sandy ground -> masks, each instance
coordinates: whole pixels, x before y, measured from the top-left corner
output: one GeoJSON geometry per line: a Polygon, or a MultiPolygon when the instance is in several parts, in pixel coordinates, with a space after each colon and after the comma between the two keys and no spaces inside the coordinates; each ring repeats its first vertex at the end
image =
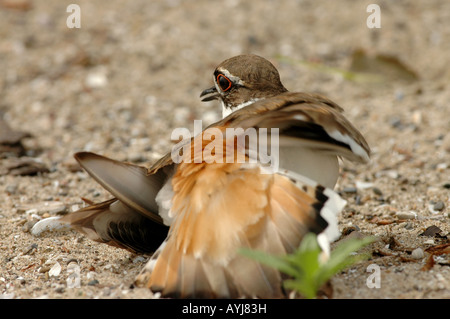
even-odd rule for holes
{"type": "MultiPolygon", "coordinates": [[[[29,233],[30,227],[41,218],[67,213],[83,206],[81,196],[98,202],[111,196],[78,168],[71,156],[77,151],[86,150],[137,163],[153,161],[170,149],[170,132],[176,127],[193,128],[193,119],[203,119],[204,126],[220,118],[218,103],[199,103],[199,93],[212,84],[212,71],[219,62],[237,54],[251,52],[271,59],[278,68],[285,86],[293,91],[311,91],[326,95],[345,108],[347,117],[363,132],[374,152],[369,165],[343,164],[342,177],[336,189],[349,201],[341,217],[341,229],[357,229],[347,236],[376,235],[379,241],[367,248],[373,258],[333,277],[333,298],[450,298],[450,255],[448,250],[450,213],[450,67],[450,1],[377,1],[381,8],[381,29],[370,29],[366,26],[368,1],[143,1],[75,1],[81,7],[81,28],[69,29],[66,25],[68,1],[26,0],[1,0],[0,8],[0,115],[13,131],[26,131],[32,135],[21,139],[26,157],[3,152],[0,158],[0,298],[152,298],[151,293],[145,289],[130,288],[135,276],[145,263],[147,258],[95,243],[74,231],[51,233],[36,238],[29,233]],[[403,79],[391,74],[383,75],[381,84],[368,79],[348,78],[341,70],[350,70],[357,49],[362,49],[370,56],[381,54],[395,57],[415,72],[417,78],[403,79]],[[369,265],[380,271],[379,289],[366,283],[375,284],[369,265]],[[27,176],[40,168],[38,164],[30,165],[26,158],[37,161],[49,171],[27,176]],[[79,271],[80,286],[71,287],[73,272],[79,271]],[[429,226],[438,227],[437,231],[423,234],[429,226]]],[[[394,63],[386,69],[396,69],[400,63],[394,63]]]]}

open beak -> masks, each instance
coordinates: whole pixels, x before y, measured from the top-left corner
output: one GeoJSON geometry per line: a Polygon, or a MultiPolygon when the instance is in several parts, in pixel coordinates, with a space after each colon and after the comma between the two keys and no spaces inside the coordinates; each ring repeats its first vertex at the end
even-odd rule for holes
{"type": "Polygon", "coordinates": [[[207,89],[203,91],[200,95],[200,97],[205,97],[200,101],[204,102],[214,100],[219,98],[220,96],[220,95],[217,91],[215,86],[212,87],[207,89]]]}

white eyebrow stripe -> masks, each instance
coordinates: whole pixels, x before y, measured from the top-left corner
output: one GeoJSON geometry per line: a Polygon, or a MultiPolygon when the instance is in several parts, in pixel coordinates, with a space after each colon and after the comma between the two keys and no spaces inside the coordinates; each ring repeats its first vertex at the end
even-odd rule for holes
{"type": "MultiPolygon", "coordinates": [[[[221,68],[216,69],[221,72],[223,74],[234,83],[236,84],[243,85],[245,84],[244,80],[243,82],[239,77],[232,75],[228,70],[221,68]]],[[[216,82],[216,79],[215,80],[216,82]]]]}

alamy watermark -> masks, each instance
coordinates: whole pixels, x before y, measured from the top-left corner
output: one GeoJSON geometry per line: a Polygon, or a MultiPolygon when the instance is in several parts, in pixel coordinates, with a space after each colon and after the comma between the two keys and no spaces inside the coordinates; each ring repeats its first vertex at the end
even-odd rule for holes
{"type": "Polygon", "coordinates": [[[374,28],[381,28],[381,9],[379,5],[377,4],[369,4],[366,9],[366,12],[371,13],[368,17],[366,21],[366,23],[367,27],[371,29],[374,28]]]}
{"type": "Polygon", "coordinates": [[[68,28],[81,28],[81,9],[79,5],[77,4],[71,4],[67,6],[66,11],[68,13],[72,13],[67,17],[66,21],[66,24],[68,28]]]}
{"type": "Polygon", "coordinates": [[[217,127],[213,127],[202,130],[202,120],[194,120],[194,133],[192,135],[188,128],[177,128],[173,130],[171,137],[171,141],[179,141],[172,149],[171,156],[174,163],[231,163],[261,163],[266,169],[262,173],[272,173],[277,171],[279,167],[279,128],[274,128],[270,129],[264,128],[257,129],[252,127],[246,129],[240,128],[227,128],[222,130],[217,127]]]}
{"type": "Polygon", "coordinates": [[[67,271],[69,274],[66,280],[67,287],[70,288],[80,288],[81,284],[81,280],[80,276],[81,270],[80,266],[76,263],[72,262],[67,266],[67,271]]]}
{"type": "Polygon", "coordinates": [[[366,272],[370,272],[373,273],[369,275],[366,280],[366,286],[371,289],[375,288],[379,289],[381,286],[381,272],[380,268],[381,267],[376,264],[371,264],[366,268],[366,272]]]}
{"type": "MultiPolygon", "coordinates": [[[[367,17],[366,24],[369,29],[375,28],[381,28],[381,7],[377,4],[369,4],[366,9],[366,13],[372,13],[367,17]]],[[[71,4],[66,7],[66,12],[71,14],[67,17],[66,24],[68,28],[81,28],[81,7],[77,4],[71,4]]]]}

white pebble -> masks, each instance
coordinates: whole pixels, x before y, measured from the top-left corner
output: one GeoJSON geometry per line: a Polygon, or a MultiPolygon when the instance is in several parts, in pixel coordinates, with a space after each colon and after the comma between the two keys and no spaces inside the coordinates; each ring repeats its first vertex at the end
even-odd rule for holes
{"type": "Polygon", "coordinates": [[[141,256],[139,256],[135,257],[132,261],[134,263],[139,263],[147,261],[145,260],[147,259],[141,256]]]}
{"type": "Polygon", "coordinates": [[[86,276],[88,280],[92,280],[96,278],[95,277],[96,273],[93,271],[89,271],[86,276]]]}
{"type": "Polygon", "coordinates": [[[105,74],[102,72],[95,72],[97,73],[92,73],[87,76],[85,84],[90,88],[101,88],[106,86],[107,84],[107,79],[106,74],[105,74]]]}
{"type": "Polygon", "coordinates": [[[58,276],[61,272],[62,267],[61,266],[57,261],[51,268],[48,273],[50,277],[54,276],[54,277],[58,276]]]}
{"type": "Polygon", "coordinates": [[[424,253],[423,249],[419,248],[416,248],[416,249],[412,251],[411,256],[412,258],[417,259],[422,259],[424,257],[424,253]]]}
{"type": "Polygon", "coordinates": [[[397,218],[403,220],[412,219],[416,219],[417,217],[417,213],[413,211],[408,211],[410,212],[397,212],[396,214],[397,218]]]}
{"type": "Polygon", "coordinates": [[[363,190],[366,189],[372,188],[374,185],[374,183],[368,182],[356,181],[355,185],[357,189],[363,190]]]}

